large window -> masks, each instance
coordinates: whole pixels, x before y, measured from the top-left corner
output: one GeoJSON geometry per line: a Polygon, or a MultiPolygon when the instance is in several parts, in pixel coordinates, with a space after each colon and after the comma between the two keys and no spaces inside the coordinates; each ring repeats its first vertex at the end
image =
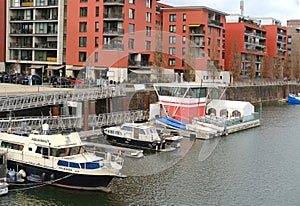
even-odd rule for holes
{"type": "Polygon", "coordinates": [[[146,30],[146,36],[151,36],[151,27],[148,27],[147,25],[146,30]]]}
{"type": "Polygon", "coordinates": [[[134,4],[135,2],[135,0],[129,0],[129,4],[134,4]]]}
{"type": "Polygon", "coordinates": [[[99,58],[99,54],[100,53],[96,52],[94,54],[94,62],[97,63],[99,58]]]}
{"type": "Polygon", "coordinates": [[[87,38],[85,37],[79,37],[79,47],[86,47],[87,45],[87,38]]]}
{"type": "Polygon", "coordinates": [[[169,28],[169,32],[177,33],[176,32],[176,25],[170,25],[169,28]]]}
{"type": "Polygon", "coordinates": [[[99,32],[99,22],[95,22],[95,32],[99,32]]]}
{"type": "Polygon", "coordinates": [[[146,48],[144,48],[148,51],[151,50],[151,41],[146,41],[146,48]]]}
{"type": "Polygon", "coordinates": [[[146,8],[151,8],[152,6],[152,0],[146,0],[146,8]]]}
{"type": "Polygon", "coordinates": [[[129,33],[132,34],[134,33],[134,24],[129,24],[129,33]]]}
{"type": "Polygon", "coordinates": [[[134,19],[134,16],[135,10],[130,8],[129,11],[129,19],[134,19]]]}
{"type": "Polygon", "coordinates": [[[87,17],[87,13],[88,11],[87,7],[81,7],[80,10],[80,17],[87,17]]]}
{"type": "Polygon", "coordinates": [[[176,48],[174,47],[169,47],[169,54],[171,55],[175,55],[176,53],[176,48]]]}
{"type": "Polygon", "coordinates": [[[80,27],[79,31],[82,32],[87,32],[87,22],[80,22],[80,27]]]}
{"type": "Polygon", "coordinates": [[[151,22],[151,14],[152,13],[148,12],[146,14],[146,22],[151,22]]]}
{"type": "Polygon", "coordinates": [[[128,48],[130,49],[134,49],[134,39],[129,39],[128,42],[128,48]]]}
{"type": "Polygon", "coordinates": [[[85,62],[86,60],[86,52],[79,52],[79,61],[81,62],[85,62]]]}
{"type": "Polygon", "coordinates": [[[169,44],[176,44],[176,36],[170,36],[169,39],[169,44]]]}
{"type": "Polygon", "coordinates": [[[95,13],[96,17],[99,17],[99,7],[97,5],[96,10],[95,12],[96,14],[95,13]]]}
{"type": "Polygon", "coordinates": [[[99,46],[99,37],[95,37],[95,48],[98,48],[99,46]]]}
{"type": "Polygon", "coordinates": [[[170,14],[169,17],[169,21],[172,22],[176,22],[176,14],[170,14]]]}
{"type": "Polygon", "coordinates": [[[175,59],[172,58],[168,60],[170,61],[168,62],[169,64],[169,66],[175,66],[175,59]]]}

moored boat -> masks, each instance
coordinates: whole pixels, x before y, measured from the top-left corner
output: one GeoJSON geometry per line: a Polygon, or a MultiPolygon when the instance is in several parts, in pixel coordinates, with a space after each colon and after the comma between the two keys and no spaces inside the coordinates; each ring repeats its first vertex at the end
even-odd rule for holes
{"type": "Polygon", "coordinates": [[[26,128],[9,128],[9,130],[0,132],[0,150],[7,152],[8,182],[17,183],[20,176],[27,182],[30,181],[43,183],[68,188],[86,190],[98,190],[109,191],[108,185],[114,177],[123,177],[120,173],[124,161],[122,157],[108,153],[88,152],[81,141],[79,134],[75,131],[66,129],[56,130],[51,130],[48,124],[43,124],[41,129],[31,131],[26,128]]]}
{"type": "Polygon", "coordinates": [[[292,94],[289,94],[288,97],[288,103],[291,104],[300,104],[300,97],[296,95],[292,94]]]}
{"type": "Polygon", "coordinates": [[[104,133],[107,140],[113,144],[130,147],[150,150],[161,151],[171,144],[175,142],[177,146],[180,139],[179,136],[176,140],[171,134],[161,137],[154,126],[150,124],[142,123],[125,123],[120,126],[109,127],[104,129],[104,133]]]}

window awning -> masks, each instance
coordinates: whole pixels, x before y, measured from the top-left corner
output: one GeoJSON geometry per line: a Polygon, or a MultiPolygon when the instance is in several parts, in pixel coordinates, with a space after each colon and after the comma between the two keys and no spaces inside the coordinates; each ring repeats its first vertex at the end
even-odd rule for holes
{"type": "Polygon", "coordinates": [[[190,24],[189,27],[200,27],[200,24],[190,24]]]}
{"type": "Polygon", "coordinates": [[[49,67],[45,70],[58,70],[63,68],[65,66],[47,66],[49,67]]]}
{"type": "Polygon", "coordinates": [[[44,66],[42,65],[32,65],[28,68],[31,69],[40,69],[44,66]]]}
{"type": "Polygon", "coordinates": [[[152,71],[150,70],[129,70],[132,72],[136,74],[152,74],[152,71]]]}
{"type": "Polygon", "coordinates": [[[79,71],[85,67],[78,66],[74,66],[69,68],[66,70],[70,70],[79,71]]]}

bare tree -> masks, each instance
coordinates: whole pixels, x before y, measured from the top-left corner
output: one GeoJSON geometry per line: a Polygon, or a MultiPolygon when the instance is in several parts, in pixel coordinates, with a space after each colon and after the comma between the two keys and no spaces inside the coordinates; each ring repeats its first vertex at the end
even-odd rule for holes
{"type": "Polygon", "coordinates": [[[153,72],[159,82],[162,78],[162,71],[165,65],[164,59],[163,56],[164,56],[163,53],[162,36],[162,32],[160,27],[162,26],[158,25],[157,24],[157,29],[155,33],[155,49],[153,57],[153,72]]]}
{"type": "Polygon", "coordinates": [[[252,54],[251,59],[250,71],[249,76],[252,81],[256,76],[256,60],[255,55],[253,55],[252,54]]]}
{"type": "Polygon", "coordinates": [[[292,54],[292,65],[293,75],[295,78],[295,79],[299,80],[300,78],[300,62],[299,58],[300,52],[298,51],[294,51],[292,54]]]}
{"type": "Polygon", "coordinates": [[[219,46],[217,37],[215,33],[213,33],[210,39],[210,41],[208,46],[210,46],[209,59],[207,69],[208,69],[208,73],[210,77],[213,81],[214,82],[216,78],[217,79],[219,78],[220,68],[220,64],[219,66],[220,60],[219,62],[220,55],[219,46]]]}
{"type": "Polygon", "coordinates": [[[270,71],[269,56],[267,54],[262,58],[260,66],[260,73],[261,78],[268,79],[270,79],[270,71]]]}
{"type": "Polygon", "coordinates": [[[229,63],[229,69],[232,73],[233,77],[233,80],[237,80],[240,79],[241,67],[241,54],[238,49],[238,46],[237,41],[234,41],[233,45],[232,45],[230,62],[229,63]]]}

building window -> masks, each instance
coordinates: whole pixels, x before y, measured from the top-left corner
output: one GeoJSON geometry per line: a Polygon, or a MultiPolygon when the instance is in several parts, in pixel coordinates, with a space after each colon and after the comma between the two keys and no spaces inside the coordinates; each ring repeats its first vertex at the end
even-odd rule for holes
{"type": "Polygon", "coordinates": [[[97,63],[99,58],[99,54],[100,53],[96,52],[94,54],[94,62],[97,63]]]}
{"type": "Polygon", "coordinates": [[[129,0],[129,4],[134,4],[135,2],[135,0],[129,0]]]}
{"type": "Polygon", "coordinates": [[[80,2],[88,2],[88,0],[80,0],[80,2]]]}
{"type": "Polygon", "coordinates": [[[81,62],[85,62],[86,60],[86,52],[79,52],[79,61],[81,62]]]}
{"type": "Polygon", "coordinates": [[[171,55],[175,55],[176,53],[176,48],[174,47],[169,47],[169,54],[171,55]]]}
{"type": "Polygon", "coordinates": [[[151,41],[146,41],[146,45],[145,49],[148,51],[151,50],[151,41]]]}
{"type": "Polygon", "coordinates": [[[85,37],[79,37],[79,47],[86,47],[87,45],[87,38],[85,37]]]}
{"type": "Polygon", "coordinates": [[[170,14],[169,17],[169,21],[172,22],[176,22],[176,14],[170,14]]]}
{"type": "Polygon", "coordinates": [[[148,27],[147,25],[146,30],[146,36],[151,36],[151,27],[148,27]]]}
{"type": "Polygon", "coordinates": [[[134,49],[134,39],[129,39],[128,42],[128,48],[130,49],[134,49]]]}
{"type": "Polygon", "coordinates": [[[99,46],[99,37],[95,37],[95,48],[98,48],[99,46]]]}
{"type": "Polygon", "coordinates": [[[99,7],[97,5],[96,10],[96,17],[99,17],[99,7]]]}
{"type": "Polygon", "coordinates": [[[176,36],[170,36],[169,39],[169,44],[176,44],[176,36]]]}
{"type": "Polygon", "coordinates": [[[129,9],[129,19],[134,19],[134,9],[129,9]]]}
{"type": "Polygon", "coordinates": [[[134,24],[129,24],[129,33],[132,34],[134,33],[134,26],[135,28],[134,24]]]}
{"type": "Polygon", "coordinates": [[[221,29],[217,28],[217,36],[220,37],[221,33],[221,29]]]}
{"type": "Polygon", "coordinates": [[[186,21],[186,13],[184,13],[183,16],[183,21],[186,21]]]}
{"type": "Polygon", "coordinates": [[[170,25],[169,28],[169,32],[177,33],[176,32],[176,25],[170,25]]]}
{"type": "Polygon", "coordinates": [[[151,13],[150,12],[146,12],[146,22],[151,22],[151,13]]]}
{"type": "Polygon", "coordinates": [[[186,48],[184,47],[182,47],[182,55],[183,57],[186,53],[186,48]]]}
{"type": "Polygon", "coordinates": [[[99,22],[95,22],[95,32],[99,32],[99,22]]]}
{"type": "Polygon", "coordinates": [[[171,58],[170,60],[169,58],[168,64],[169,62],[169,66],[175,66],[175,59],[171,58]]]}
{"type": "Polygon", "coordinates": [[[152,6],[152,0],[146,0],[146,8],[151,8],[152,6]]]}
{"type": "Polygon", "coordinates": [[[83,32],[87,32],[87,22],[80,22],[80,30],[78,31],[83,32]]]}
{"type": "Polygon", "coordinates": [[[208,32],[206,33],[211,34],[211,27],[208,27],[208,31],[207,29],[208,32]]]}
{"type": "Polygon", "coordinates": [[[87,17],[87,13],[88,11],[87,7],[81,7],[80,10],[80,17],[87,17]]]}
{"type": "Polygon", "coordinates": [[[186,31],[186,25],[183,25],[182,29],[183,27],[183,33],[187,32],[186,31]]]}
{"type": "Polygon", "coordinates": [[[186,42],[186,37],[184,36],[182,36],[182,44],[185,44],[186,42]]]}

